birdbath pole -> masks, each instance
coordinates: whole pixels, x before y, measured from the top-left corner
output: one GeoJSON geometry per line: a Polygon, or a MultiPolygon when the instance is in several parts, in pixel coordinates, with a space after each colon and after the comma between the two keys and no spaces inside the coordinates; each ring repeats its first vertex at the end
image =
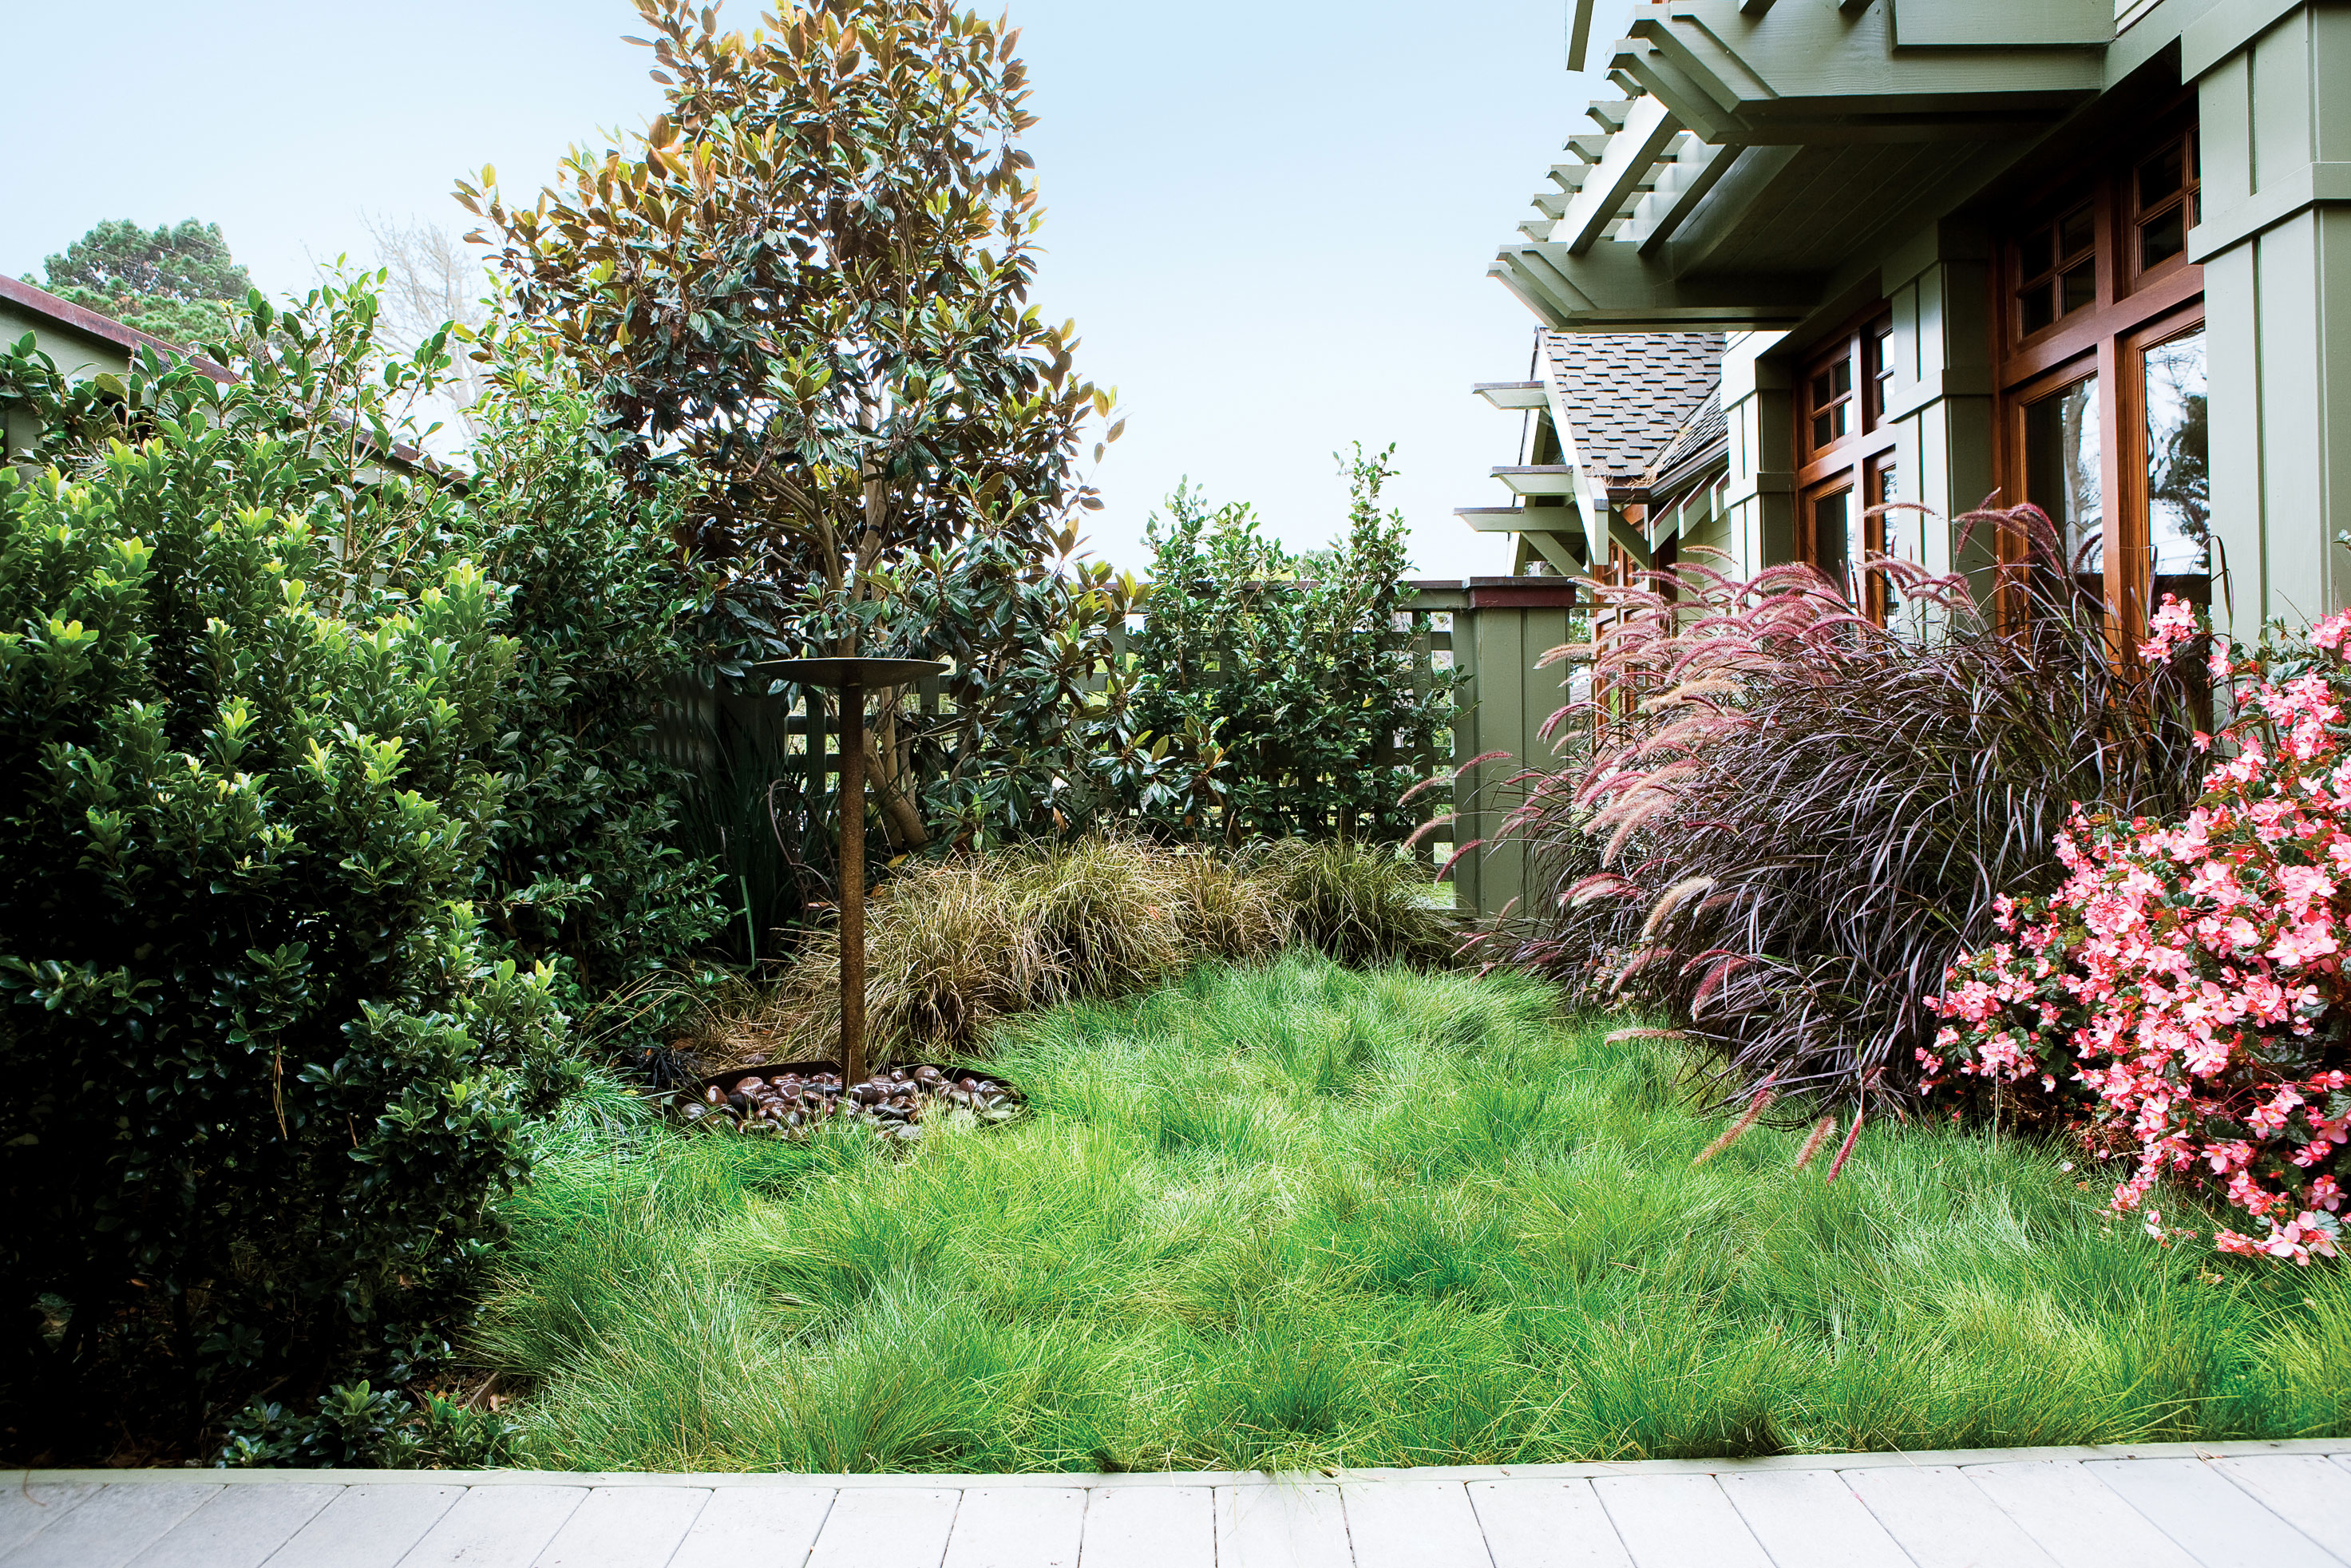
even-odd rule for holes
{"type": "Polygon", "coordinates": [[[840,693],[840,853],[841,1053],[843,1093],[865,1079],[864,817],[865,771],[864,696],[869,689],[893,688],[946,672],[946,664],[934,661],[863,657],[831,657],[767,662],[756,667],[788,681],[840,693]]]}

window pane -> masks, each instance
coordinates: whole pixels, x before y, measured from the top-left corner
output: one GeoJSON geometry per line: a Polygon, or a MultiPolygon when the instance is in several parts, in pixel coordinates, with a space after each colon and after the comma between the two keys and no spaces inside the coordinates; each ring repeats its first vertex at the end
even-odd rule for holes
{"type": "Polygon", "coordinates": [[[1844,434],[1846,429],[1845,412],[1848,405],[1840,403],[1816,415],[1813,423],[1813,444],[1816,449],[1826,446],[1844,434]]]}
{"type": "Polygon", "coordinates": [[[2068,271],[2062,279],[2063,298],[2062,313],[2067,314],[2095,303],[2095,283],[2093,265],[2085,263],[2068,271]]]}
{"type": "Polygon", "coordinates": [[[1834,388],[1833,395],[1841,397],[1849,393],[1852,389],[1852,365],[1849,358],[1837,361],[1827,371],[1834,388]]]}
{"type": "Polygon", "coordinates": [[[1888,508],[1881,513],[1878,525],[1884,553],[1914,560],[1919,559],[1918,513],[1890,505],[1902,500],[1898,465],[1889,457],[1877,465],[1876,502],[1888,508]]]}
{"type": "Polygon", "coordinates": [[[2065,570],[2085,595],[2104,601],[2103,515],[2101,483],[2101,452],[2096,378],[2093,375],[2025,408],[2026,498],[2041,508],[2053,523],[2065,570]]]}
{"type": "Polygon", "coordinates": [[[2182,146],[2175,143],[2142,163],[2137,170],[2137,198],[2141,210],[2151,207],[2180,189],[2182,183],[2182,146]]]}
{"type": "Polygon", "coordinates": [[[2055,258],[2052,246],[2053,229],[2044,226],[2026,237],[2020,246],[2020,280],[2029,279],[2045,275],[2053,268],[2055,258]]]}
{"type": "Polygon", "coordinates": [[[2184,248],[2185,206],[2175,206],[2168,213],[2140,226],[2140,267],[2148,267],[2180,253],[2184,248]]]}
{"type": "MultiPolygon", "coordinates": [[[[1901,499],[1899,468],[1890,456],[1877,464],[1874,475],[1875,503],[1881,507],[1868,528],[1877,551],[1886,556],[1916,561],[1920,559],[1921,544],[1917,512],[1890,505],[1901,499]]],[[[1902,601],[1894,581],[1884,571],[1873,574],[1871,614],[1882,624],[1889,622],[1902,601]]]]}
{"type": "Polygon", "coordinates": [[[2144,357],[2149,500],[2148,538],[2153,560],[2151,609],[2167,591],[2205,608],[2210,601],[2210,528],[2205,340],[2200,328],[2148,350],[2144,357]]]}
{"type": "Polygon", "coordinates": [[[2053,283],[2042,283],[2022,296],[2022,329],[2027,335],[2051,325],[2055,319],[2055,313],[2052,307],[2053,283]]]}
{"type": "Polygon", "coordinates": [[[2092,209],[2087,204],[2063,218],[2058,226],[2058,250],[2061,257],[2070,257],[2091,247],[2094,235],[2092,209]]]}

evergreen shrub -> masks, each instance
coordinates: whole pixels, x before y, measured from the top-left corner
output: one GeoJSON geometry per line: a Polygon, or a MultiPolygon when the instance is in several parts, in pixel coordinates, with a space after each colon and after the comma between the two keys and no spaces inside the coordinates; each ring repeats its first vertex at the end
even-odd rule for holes
{"type": "Polygon", "coordinates": [[[549,971],[498,958],[470,901],[497,808],[499,782],[480,759],[497,732],[517,649],[495,630],[503,595],[475,566],[432,549],[396,476],[366,477],[319,449],[347,429],[279,419],[252,382],[209,402],[179,373],[178,393],[129,404],[124,441],[65,474],[0,469],[0,1058],[9,1092],[0,1102],[0,1270],[9,1310],[0,1338],[0,1418],[33,1453],[101,1453],[123,1437],[183,1442],[266,1385],[298,1394],[355,1367],[404,1384],[437,1353],[527,1159],[524,1129],[572,1080],[549,971]],[[403,542],[373,549],[360,521],[404,516],[403,542]]]}

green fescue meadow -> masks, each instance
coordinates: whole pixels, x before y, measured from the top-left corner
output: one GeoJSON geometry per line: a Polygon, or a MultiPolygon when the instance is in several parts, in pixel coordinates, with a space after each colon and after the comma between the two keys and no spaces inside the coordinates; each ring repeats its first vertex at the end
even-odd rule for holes
{"type": "Polygon", "coordinates": [[[1561,1019],[1539,983],[1396,969],[1360,972],[1300,956],[1262,969],[1207,968],[1139,1002],[1076,1005],[1017,1020],[997,1035],[990,1062],[1027,1089],[1034,1114],[997,1130],[935,1128],[911,1152],[840,1134],[800,1145],[667,1131],[638,1114],[582,1106],[549,1137],[475,1351],[522,1399],[533,1458],[576,1469],[987,1471],[1394,1466],[2338,1434],[2351,1428],[2351,1294],[2336,1271],[2241,1264],[2157,1243],[2100,1212],[2106,1186],[2056,1147],[1933,1126],[1871,1127],[1837,1183],[1792,1170],[1799,1136],[1760,1128],[1700,1168],[1690,1164],[1722,1124],[1691,1115],[1671,1045],[1605,1040],[1615,1020],[1561,1019]]]}

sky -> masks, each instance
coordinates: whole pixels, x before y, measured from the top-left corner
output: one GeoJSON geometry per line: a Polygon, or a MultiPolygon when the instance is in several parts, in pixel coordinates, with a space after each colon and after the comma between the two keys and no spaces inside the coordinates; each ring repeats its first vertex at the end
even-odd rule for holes
{"type": "MultiPolygon", "coordinates": [[[[1145,518],[1186,477],[1216,502],[1246,501],[1294,549],[1323,544],[1343,525],[1347,491],[1333,455],[1353,442],[1395,446],[1401,474],[1385,497],[1412,524],[1416,573],[1434,578],[1507,572],[1506,537],[1472,535],[1452,510],[1508,501],[1489,468],[1515,460],[1520,416],[1489,409],[1469,385],[1526,375],[1534,319],[1485,269],[1603,85],[1564,70],[1565,0],[1493,0],[1437,7],[1387,0],[1198,0],[1181,7],[1039,0],[987,0],[1019,26],[1041,123],[1029,135],[1049,214],[1037,301],[1050,319],[1078,321],[1081,371],[1119,391],[1128,429],[1095,476],[1107,505],[1088,528],[1095,554],[1141,572],[1145,518]]],[[[15,69],[0,109],[0,146],[10,147],[16,198],[0,205],[0,272],[38,281],[43,260],[103,219],[215,221],[258,285],[276,293],[307,288],[320,261],[370,256],[365,218],[468,227],[448,193],[455,179],[493,162],[510,198],[550,181],[565,147],[643,124],[660,107],[646,52],[620,41],[640,25],[627,0],[86,0],[78,5],[16,5],[5,26],[15,69]]],[[[743,28],[758,20],[752,0],[726,0],[721,18],[743,28]]],[[[1595,36],[1614,37],[1630,0],[1603,5],[1595,36]]]]}

